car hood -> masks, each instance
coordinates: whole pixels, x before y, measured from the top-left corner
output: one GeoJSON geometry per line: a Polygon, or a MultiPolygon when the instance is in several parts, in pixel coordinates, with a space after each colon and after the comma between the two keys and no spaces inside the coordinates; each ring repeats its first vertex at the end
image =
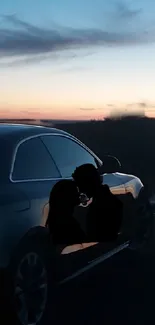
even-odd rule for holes
{"type": "Polygon", "coordinates": [[[144,186],[140,179],[137,177],[133,175],[121,173],[116,172],[118,173],[111,173],[107,174],[107,173],[103,175],[103,184],[107,184],[110,188],[111,192],[115,194],[124,194],[131,193],[135,199],[136,198],[137,198],[139,194],[140,191],[144,186]]]}

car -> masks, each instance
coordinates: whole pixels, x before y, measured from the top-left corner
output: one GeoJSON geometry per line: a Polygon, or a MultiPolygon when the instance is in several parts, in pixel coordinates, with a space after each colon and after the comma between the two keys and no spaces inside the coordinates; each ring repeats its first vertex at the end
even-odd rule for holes
{"type": "MultiPolygon", "coordinates": [[[[85,145],[72,135],[59,129],[40,126],[17,124],[4,124],[0,124],[0,217],[0,266],[5,296],[11,297],[9,307],[19,324],[40,324],[43,320],[49,297],[51,293],[50,286],[54,287],[52,293],[60,286],[93,267],[124,248],[139,249],[146,246],[153,241],[154,203],[141,181],[137,176],[120,173],[120,164],[117,158],[110,156],[103,162],[85,145]],[[53,247],[45,224],[47,219],[49,194],[55,183],[62,179],[70,179],[75,168],[86,163],[91,163],[103,173],[103,183],[108,185],[112,193],[118,196],[124,204],[124,211],[122,229],[115,243],[85,243],[62,247],[53,247]],[[110,161],[111,166],[109,171],[110,161]]],[[[75,215],[84,230],[85,227],[85,218],[90,202],[77,207],[75,215]]]]}

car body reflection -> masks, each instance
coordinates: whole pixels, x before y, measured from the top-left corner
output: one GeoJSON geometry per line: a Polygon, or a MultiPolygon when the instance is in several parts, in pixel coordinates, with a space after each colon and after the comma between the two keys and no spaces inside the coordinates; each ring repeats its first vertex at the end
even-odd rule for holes
{"type": "Polygon", "coordinates": [[[80,250],[83,250],[90,247],[94,246],[98,244],[98,242],[90,242],[88,243],[76,244],[68,246],[67,246],[61,251],[61,255],[69,254],[80,250]]]}

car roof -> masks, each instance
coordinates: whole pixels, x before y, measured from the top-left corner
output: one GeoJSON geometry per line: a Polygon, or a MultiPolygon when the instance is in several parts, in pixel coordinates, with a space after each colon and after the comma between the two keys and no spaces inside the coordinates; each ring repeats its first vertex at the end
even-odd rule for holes
{"type": "Polygon", "coordinates": [[[20,124],[12,124],[0,123],[0,137],[7,136],[15,137],[17,139],[23,138],[35,135],[44,133],[48,133],[52,134],[53,133],[70,135],[68,133],[64,131],[59,129],[36,125],[20,124]]]}

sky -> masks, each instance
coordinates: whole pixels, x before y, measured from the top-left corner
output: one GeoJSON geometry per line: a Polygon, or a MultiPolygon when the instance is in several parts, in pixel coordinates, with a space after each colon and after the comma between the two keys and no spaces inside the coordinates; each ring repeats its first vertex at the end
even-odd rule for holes
{"type": "Polygon", "coordinates": [[[148,116],[155,116],[155,17],[155,0],[124,0],[120,1],[108,0],[7,0],[0,2],[0,118],[32,118],[71,119],[84,119],[103,118],[114,111],[143,111],[148,116]]]}

